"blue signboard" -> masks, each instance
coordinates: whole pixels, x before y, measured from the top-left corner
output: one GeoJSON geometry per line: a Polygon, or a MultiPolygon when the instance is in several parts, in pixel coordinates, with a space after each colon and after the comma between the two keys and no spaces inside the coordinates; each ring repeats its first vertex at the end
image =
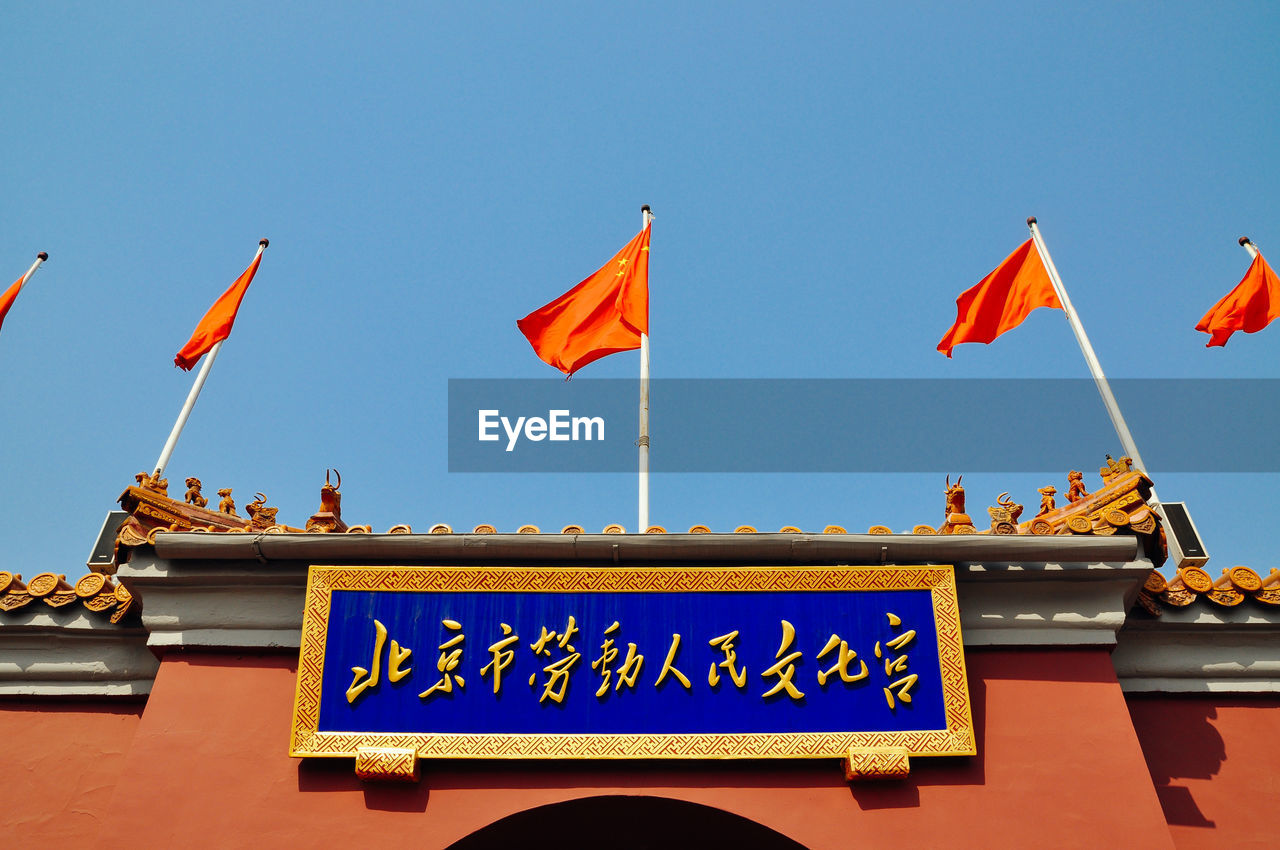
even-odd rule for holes
{"type": "Polygon", "coordinates": [[[294,755],[353,755],[362,747],[406,747],[425,757],[696,757],[837,756],[859,747],[898,747],[912,754],[967,754],[974,750],[952,569],[947,567],[672,568],[313,567],[309,581],[293,733],[294,755]]]}

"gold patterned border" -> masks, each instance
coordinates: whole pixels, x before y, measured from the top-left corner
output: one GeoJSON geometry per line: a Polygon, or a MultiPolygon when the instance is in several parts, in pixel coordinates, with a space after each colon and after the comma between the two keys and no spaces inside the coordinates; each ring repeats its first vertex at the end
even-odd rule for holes
{"type": "Polygon", "coordinates": [[[290,746],[290,756],[355,757],[360,748],[375,747],[415,750],[419,758],[553,759],[726,758],[844,758],[851,749],[901,748],[912,756],[974,755],[976,751],[953,568],[949,566],[823,567],[760,567],[738,568],[693,567],[543,568],[503,567],[361,567],[311,566],[308,577],[290,746]],[[867,591],[931,590],[941,666],[946,729],[902,732],[695,734],[599,734],[565,735],[320,732],[318,726],[326,638],[332,591],[555,592],[867,591]]]}

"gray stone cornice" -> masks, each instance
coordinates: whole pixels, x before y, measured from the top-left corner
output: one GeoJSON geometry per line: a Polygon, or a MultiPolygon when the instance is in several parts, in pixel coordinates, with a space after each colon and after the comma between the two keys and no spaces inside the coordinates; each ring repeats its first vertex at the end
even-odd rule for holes
{"type": "Polygon", "coordinates": [[[149,694],[159,661],[147,646],[147,634],[140,625],[124,626],[110,624],[105,616],[92,614],[79,605],[54,610],[41,606],[9,613],[0,620],[0,696],[61,696],[140,697],[149,694]]]}
{"type": "Polygon", "coordinates": [[[1160,618],[1132,616],[1120,635],[1112,658],[1122,687],[1126,692],[1239,693],[1280,692],[1280,612],[1260,607],[1248,601],[1232,608],[1217,608],[1201,600],[1188,608],[1164,611],[1160,618]]]}

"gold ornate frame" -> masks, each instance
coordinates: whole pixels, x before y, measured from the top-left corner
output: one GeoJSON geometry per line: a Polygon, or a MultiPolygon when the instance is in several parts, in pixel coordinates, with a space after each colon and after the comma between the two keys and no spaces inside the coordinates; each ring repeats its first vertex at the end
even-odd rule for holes
{"type": "Polygon", "coordinates": [[[615,568],[437,567],[363,567],[311,566],[308,577],[290,744],[290,756],[356,757],[359,749],[382,748],[415,752],[419,758],[550,759],[624,759],[831,758],[847,756],[851,750],[903,750],[911,756],[974,755],[976,751],[953,568],[949,566],[825,567],[619,567],[615,568]],[[930,589],[936,625],[946,723],[946,729],[897,732],[859,732],[708,734],[471,734],[320,732],[318,726],[326,638],[332,591],[560,592],[866,591],[930,589]]]}

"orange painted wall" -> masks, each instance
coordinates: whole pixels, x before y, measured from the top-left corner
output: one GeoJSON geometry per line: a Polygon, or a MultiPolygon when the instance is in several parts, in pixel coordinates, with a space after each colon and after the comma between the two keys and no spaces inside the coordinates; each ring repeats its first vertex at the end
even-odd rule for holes
{"type": "Polygon", "coordinates": [[[977,758],[916,759],[909,781],[848,787],[835,762],[613,763],[427,763],[419,786],[363,785],[354,777],[350,760],[292,760],[286,754],[296,661],[292,657],[177,653],[166,656],[110,804],[115,822],[129,825],[127,833],[103,834],[100,846],[258,847],[301,843],[365,845],[375,835],[380,846],[442,847],[503,816],[540,805],[599,794],[639,794],[676,798],[724,809],[754,819],[812,848],[894,845],[969,847],[1103,844],[1136,848],[1173,846],[1106,650],[969,651],[968,659],[980,753],[977,758]]]}
{"type": "Polygon", "coordinates": [[[1255,696],[1223,695],[1158,695],[1130,697],[1130,712],[1174,840],[1179,848],[1224,847],[1274,847],[1280,844],[1280,828],[1275,817],[1280,808],[1280,694],[1255,696]]]}
{"type": "Polygon", "coordinates": [[[108,804],[142,712],[142,703],[76,702],[65,700],[20,700],[0,699],[0,836],[0,844],[11,847],[93,847],[103,834],[122,827],[111,815],[108,804]]]}

